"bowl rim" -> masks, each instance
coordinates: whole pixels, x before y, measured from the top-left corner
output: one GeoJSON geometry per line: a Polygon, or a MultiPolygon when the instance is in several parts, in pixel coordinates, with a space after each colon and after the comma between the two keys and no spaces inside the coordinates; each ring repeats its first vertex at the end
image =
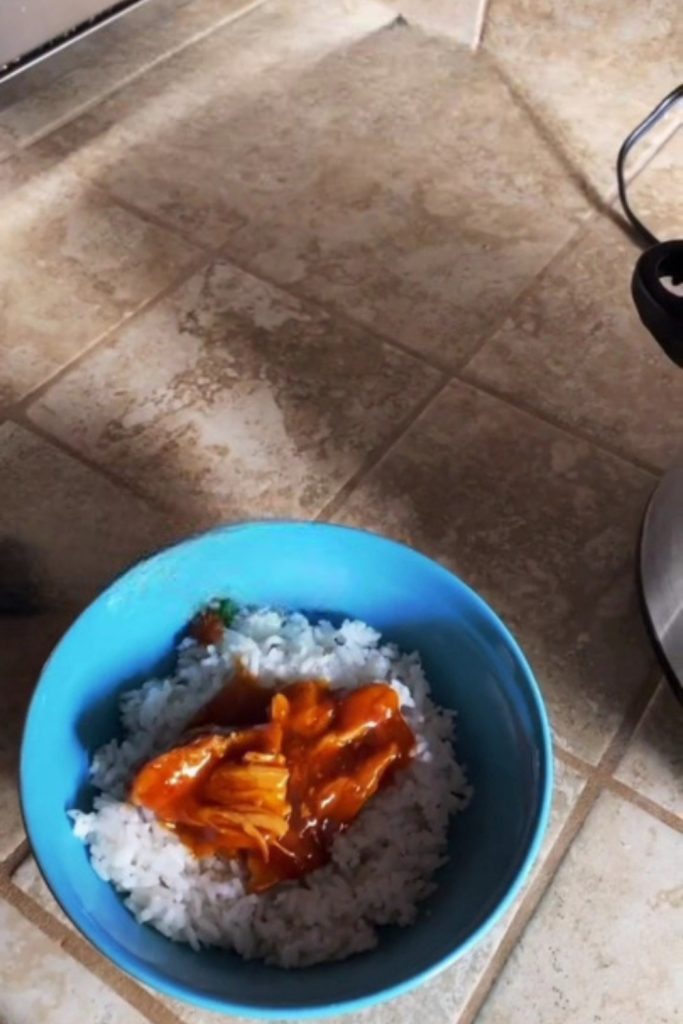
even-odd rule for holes
{"type": "Polygon", "coordinates": [[[192,533],[131,564],[94,597],[69,624],[42,667],[25,716],[20,750],[19,791],[20,810],[29,847],[42,877],[54,900],[74,927],[108,960],[136,980],[165,995],[215,1013],[236,1014],[262,1020],[312,1020],[364,1010],[404,994],[433,978],[465,955],[486,936],[512,905],[527,879],[538,855],[549,824],[554,784],[554,768],[552,731],[540,687],[525,655],[513,634],[491,605],[457,574],[409,545],[370,530],[344,524],[283,518],[264,518],[232,522],[192,533]],[[95,941],[82,915],[67,908],[51,883],[31,827],[31,814],[27,809],[28,797],[25,791],[25,764],[30,727],[45,674],[65,637],[93,605],[103,600],[129,575],[184,548],[216,535],[274,528],[317,530],[332,533],[361,535],[388,547],[398,549],[423,562],[445,579],[457,582],[488,624],[497,630],[506,643],[524,677],[540,726],[539,767],[541,794],[532,831],[525,855],[505,893],[488,915],[468,937],[428,967],[409,974],[399,982],[362,995],[333,1002],[299,1006],[260,1006],[238,1000],[204,995],[185,983],[178,982],[139,962],[136,956],[111,941],[106,933],[95,941]]]}

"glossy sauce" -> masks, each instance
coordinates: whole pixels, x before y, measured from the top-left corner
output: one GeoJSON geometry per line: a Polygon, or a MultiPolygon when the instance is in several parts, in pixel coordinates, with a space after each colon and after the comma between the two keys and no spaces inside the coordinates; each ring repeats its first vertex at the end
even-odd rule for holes
{"type": "Polygon", "coordinates": [[[199,732],[182,744],[145,765],[134,780],[131,801],[150,809],[198,855],[245,856],[252,891],[262,891],[286,879],[297,878],[327,862],[332,839],[352,822],[366,803],[414,755],[415,737],[401,713],[397,694],[386,684],[372,683],[351,691],[332,691],[324,681],[298,681],[273,694],[240,668],[222,691],[207,704],[189,726],[199,732]]]}

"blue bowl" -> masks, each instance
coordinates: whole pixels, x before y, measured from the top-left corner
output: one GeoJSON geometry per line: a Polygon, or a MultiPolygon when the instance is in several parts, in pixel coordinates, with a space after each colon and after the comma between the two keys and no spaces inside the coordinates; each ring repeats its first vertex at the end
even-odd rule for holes
{"type": "Polygon", "coordinates": [[[537,854],[548,819],[552,787],[551,735],[538,686],[516,642],[491,609],[455,576],[413,550],[371,534],[331,525],[266,522],[222,528],[182,543],[134,567],[93,602],[68,631],[45,666],[28,714],[21,755],[21,795],[27,832],[40,869],[61,907],[82,933],[120,968],[163,992],[210,1010],[270,1018],[323,1016],[365,1007],[406,991],[446,967],[477,943],[512,902],[537,854]],[[349,615],[367,621],[406,650],[419,649],[436,701],[459,712],[457,754],[476,790],[470,807],[452,821],[449,862],[438,875],[438,889],[411,928],[386,928],[376,949],[340,962],[289,972],[218,950],[193,951],[136,922],[112,889],[91,868],[85,847],[73,837],[66,811],[91,806],[88,767],[93,751],[116,733],[118,695],[168,664],[176,639],[198,606],[215,595],[228,595],[240,603],[278,606],[336,620],[349,615]]]}

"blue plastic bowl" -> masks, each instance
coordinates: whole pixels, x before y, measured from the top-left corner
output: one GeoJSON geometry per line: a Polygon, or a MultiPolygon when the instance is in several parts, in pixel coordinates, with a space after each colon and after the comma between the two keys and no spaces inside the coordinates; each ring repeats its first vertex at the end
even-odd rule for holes
{"type": "Polygon", "coordinates": [[[541,695],[518,645],[491,609],[455,576],[413,550],[371,534],[330,525],[276,522],[231,526],[191,539],[136,566],[96,599],[68,631],[45,666],[28,714],[21,756],[21,796],[28,835],[40,869],[63,910],[87,938],[121,969],[166,993],[210,1010],[269,1018],[322,1016],[362,1008],[403,992],[438,972],[477,943],[513,900],[537,854],[548,819],[552,787],[551,738],[541,695]],[[178,635],[199,606],[214,595],[228,595],[241,603],[277,606],[338,620],[349,615],[367,621],[406,650],[419,649],[437,702],[458,710],[458,758],[465,763],[476,793],[470,807],[453,821],[449,862],[438,875],[438,889],[411,928],[386,928],[376,949],[341,962],[292,971],[266,966],[217,949],[195,952],[136,922],[112,889],[91,868],[85,847],[73,837],[66,812],[70,807],[90,808],[88,767],[93,751],[117,732],[117,700],[120,692],[157,671],[169,658],[178,635]]]}

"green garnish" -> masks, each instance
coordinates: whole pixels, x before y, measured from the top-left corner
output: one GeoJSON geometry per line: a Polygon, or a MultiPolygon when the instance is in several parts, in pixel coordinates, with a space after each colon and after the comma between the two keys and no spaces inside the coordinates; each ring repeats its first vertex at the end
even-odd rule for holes
{"type": "Polygon", "coordinates": [[[239,612],[240,609],[238,604],[230,599],[228,598],[218,600],[216,606],[216,610],[221,619],[226,627],[230,626],[239,612]]]}

